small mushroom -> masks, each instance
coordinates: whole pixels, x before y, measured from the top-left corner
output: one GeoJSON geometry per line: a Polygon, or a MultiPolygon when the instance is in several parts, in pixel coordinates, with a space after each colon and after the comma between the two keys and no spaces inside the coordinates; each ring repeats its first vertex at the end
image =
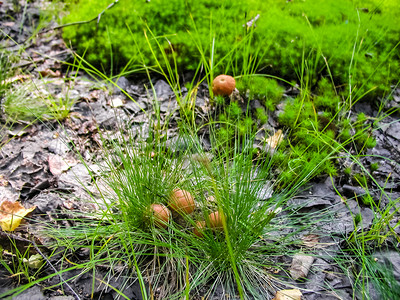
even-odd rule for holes
{"type": "Polygon", "coordinates": [[[235,89],[236,85],[235,79],[232,76],[226,75],[219,75],[213,80],[212,87],[213,94],[216,96],[230,96],[235,89]]]}
{"type": "Polygon", "coordinates": [[[209,223],[211,228],[218,229],[223,229],[223,224],[221,216],[218,210],[214,212],[210,213],[208,217],[209,223]]]}
{"type": "Polygon", "coordinates": [[[193,227],[193,231],[194,235],[198,236],[200,238],[204,237],[203,236],[203,232],[206,226],[206,225],[205,221],[197,221],[194,228],[193,227]]]}
{"type": "Polygon", "coordinates": [[[169,206],[175,211],[179,213],[187,214],[191,214],[195,209],[195,202],[193,196],[187,191],[178,188],[173,190],[170,196],[169,206]]]}
{"type": "Polygon", "coordinates": [[[150,207],[154,222],[154,224],[158,227],[166,228],[168,224],[171,214],[170,210],[165,206],[162,204],[152,204],[150,207]]]}

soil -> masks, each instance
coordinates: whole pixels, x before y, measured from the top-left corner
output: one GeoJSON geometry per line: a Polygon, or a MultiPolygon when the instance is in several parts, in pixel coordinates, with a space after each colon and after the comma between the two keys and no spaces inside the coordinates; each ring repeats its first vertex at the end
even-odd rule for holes
{"type": "MultiPolygon", "coordinates": [[[[73,57],[72,51],[66,47],[59,30],[44,30],[30,39],[39,21],[40,12],[48,3],[44,1],[11,1],[1,0],[0,5],[0,28],[5,35],[0,41],[1,48],[15,54],[22,50],[21,59],[14,65],[29,76],[25,78],[14,78],[13,88],[17,89],[21,81],[30,80],[37,82],[38,87],[54,97],[67,97],[75,101],[68,118],[60,122],[54,121],[37,122],[27,126],[26,122],[18,122],[11,127],[0,126],[2,143],[0,150],[0,200],[20,201],[25,207],[37,206],[29,221],[11,234],[1,232],[0,239],[3,255],[0,259],[8,259],[4,253],[12,238],[21,249],[31,245],[32,253],[38,253],[33,246],[37,245],[47,256],[46,240],[35,232],[35,222],[55,222],[54,218],[63,211],[67,217],[70,211],[83,211],[97,209],[88,201],[90,197],[85,187],[96,194],[90,173],[80,160],[79,154],[94,171],[97,167],[91,158],[100,154],[104,141],[99,135],[112,139],[118,134],[118,124],[124,124],[144,136],[149,133],[150,123],[145,114],[153,115],[153,93],[148,91],[148,81],[145,76],[133,78],[120,77],[117,82],[119,89],[106,82],[96,82],[80,71],[72,75],[61,61],[71,61],[73,57]],[[137,101],[132,102],[121,89],[137,101]],[[76,80],[65,80],[76,75],[76,80]]],[[[352,275],[350,263],[348,275],[338,266],[333,257],[346,247],[345,239],[354,229],[353,215],[358,214],[362,215],[362,228],[368,229],[374,219],[374,211],[359,200],[367,193],[342,171],[351,164],[347,153],[340,153],[337,163],[342,173],[333,178],[334,187],[330,178],[323,177],[315,179],[306,190],[289,201],[288,206],[302,214],[310,214],[328,209],[336,217],[329,222],[316,223],[313,229],[304,234],[304,238],[312,239],[312,232],[325,247],[314,247],[315,258],[311,263],[306,280],[302,281],[287,279],[288,283],[303,289],[304,299],[353,299],[354,279],[352,275]],[[347,206],[335,189],[347,198],[347,206]]],[[[369,182],[369,191],[374,201],[384,208],[390,199],[400,199],[400,116],[398,112],[385,118],[373,132],[377,142],[376,147],[367,151],[361,162],[367,168],[378,162],[380,167],[373,173],[376,182],[369,182]],[[385,196],[377,188],[377,184],[384,186],[385,196]]],[[[60,278],[56,276],[31,287],[12,299],[90,299],[92,291],[92,275],[87,273],[69,282],[70,287],[45,289],[60,282],[60,278]]],[[[153,82],[162,115],[162,121],[169,120],[170,124],[165,133],[173,140],[177,135],[177,122],[179,118],[175,96],[168,84],[163,79],[155,78],[153,82]]],[[[388,241],[387,246],[376,252],[376,256],[383,262],[392,266],[400,284],[400,257],[393,242],[388,241]]],[[[196,98],[196,111],[199,123],[212,109],[209,102],[208,87],[202,83],[196,98]]],[[[18,286],[18,282],[0,264],[0,295],[8,290],[18,286]]],[[[350,119],[361,112],[372,118],[377,116],[377,108],[368,103],[358,103],[351,112],[350,119]]],[[[118,294],[113,290],[99,284],[94,287],[93,299],[116,299],[118,294]]],[[[122,290],[131,299],[141,299],[140,287],[133,277],[132,283],[122,290]]],[[[60,268],[59,257],[54,255],[43,273],[51,274],[60,268]]],[[[385,105],[387,110],[400,106],[400,90],[395,90],[392,100],[385,105]]],[[[270,115],[268,129],[279,130],[278,111],[270,115]]],[[[118,288],[124,282],[117,275],[110,284],[118,288]]],[[[371,286],[371,299],[380,299],[377,289],[371,286]]],[[[281,261],[290,265],[295,258],[282,255],[281,261]]],[[[78,275],[78,271],[71,271],[62,274],[64,279],[78,275]]],[[[398,213],[391,220],[392,225],[397,224],[400,220],[398,213]]],[[[362,171],[359,166],[352,165],[354,174],[362,171]]],[[[288,89],[285,96],[290,97],[294,91],[288,89]]],[[[210,145],[205,133],[204,146],[210,145]]],[[[107,271],[99,267],[99,276],[107,271]]],[[[82,250],[81,257],[87,257],[88,253],[82,250]]],[[[264,138],[268,134],[264,131],[259,138],[264,138]]],[[[47,28],[57,25],[52,21],[47,28]]],[[[399,234],[399,226],[394,230],[399,234]]],[[[213,299],[221,299],[217,294],[213,299]]],[[[267,300],[274,295],[266,295],[267,300]]]]}

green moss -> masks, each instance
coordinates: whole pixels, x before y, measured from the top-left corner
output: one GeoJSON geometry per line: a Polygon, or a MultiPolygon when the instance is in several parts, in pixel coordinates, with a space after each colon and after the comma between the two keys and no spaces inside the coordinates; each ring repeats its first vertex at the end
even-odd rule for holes
{"type": "MultiPolygon", "coordinates": [[[[201,46],[209,54],[210,35],[209,30],[211,25],[215,32],[217,52],[220,58],[238,40],[243,32],[242,24],[245,23],[246,14],[252,1],[222,1],[214,2],[206,0],[200,1],[194,1],[172,0],[167,2],[160,0],[147,1],[131,0],[120,0],[115,6],[105,12],[98,23],[94,22],[72,27],[66,27],[64,31],[64,39],[68,41],[82,53],[88,49],[86,58],[97,66],[102,65],[108,69],[112,66],[117,69],[122,67],[131,60],[133,64],[144,64],[151,66],[155,62],[146,40],[144,32],[146,33],[150,43],[159,53],[157,43],[158,42],[170,59],[176,59],[179,66],[188,69],[196,69],[200,56],[195,45],[188,32],[197,36],[201,46]],[[226,25],[232,26],[228,32],[226,25]],[[148,28],[153,32],[154,36],[149,32],[148,28]]],[[[64,19],[65,23],[92,19],[105,8],[109,5],[110,1],[106,0],[94,1],[81,1],[70,7],[71,14],[64,19]]],[[[159,60],[163,54],[157,53],[159,60]]]]}
{"type": "Polygon", "coordinates": [[[266,113],[264,108],[257,108],[256,111],[256,118],[259,122],[261,124],[259,125],[264,124],[268,121],[268,115],[266,113]]]}
{"type": "Polygon", "coordinates": [[[361,198],[362,203],[365,205],[370,206],[374,204],[374,201],[371,195],[369,194],[365,194],[367,195],[363,195],[361,198]]]}
{"type": "Polygon", "coordinates": [[[241,108],[237,102],[231,102],[227,108],[227,113],[230,119],[236,119],[240,117],[242,113],[242,109],[241,108]]]}
{"type": "Polygon", "coordinates": [[[283,112],[278,115],[278,120],[280,124],[288,127],[293,129],[296,123],[296,121],[298,117],[298,113],[300,109],[300,101],[297,99],[290,99],[285,102],[285,104],[283,112]]]}
{"type": "Polygon", "coordinates": [[[346,128],[344,129],[343,129],[338,137],[341,142],[345,142],[350,140],[352,136],[350,132],[350,129],[346,128]]]}
{"type": "Polygon", "coordinates": [[[364,124],[367,120],[367,118],[365,114],[364,113],[360,113],[357,115],[357,119],[356,123],[359,128],[362,128],[364,124]]]}
{"type": "Polygon", "coordinates": [[[225,98],[223,96],[217,95],[219,96],[214,97],[215,104],[218,105],[223,105],[225,102],[225,98]]]}
{"type": "MultiPolygon", "coordinates": [[[[323,5],[317,0],[297,1],[248,1],[172,0],[168,2],[157,0],[148,2],[135,0],[120,0],[117,5],[103,14],[100,22],[65,28],[64,36],[81,54],[87,50],[85,58],[97,66],[119,69],[129,62],[132,69],[134,65],[155,66],[157,58],[162,65],[165,56],[171,62],[176,61],[179,69],[196,70],[200,62],[205,63],[213,56],[213,74],[221,72],[237,75],[237,87],[243,95],[248,95],[250,100],[259,100],[262,106],[245,114],[240,104],[235,102],[229,103],[222,97],[215,97],[212,101],[219,107],[217,119],[221,122],[217,134],[222,143],[232,143],[233,139],[254,132],[268,120],[267,111],[274,111],[278,103],[283,101],[284,88],[271,75],[278,76],[301,87],[301,93],[295,98],[285,99],[283,111],[278,115],[279,126],[288,131],[287,144],[282,144],[281,163],[290,169],[282,172],[282,182],[287,182],[296,175],[297,170],[316,167],[321,173],[336,174],[336,169],[333,162],[325,162],[326,150],[338,141],[358,150],[374,147],[376,142],[370,132],[371,120],[364,114],[359,114],[356,120],[342,119],[339,113],[351,91],[351,98],[355,100],[369,90],[370,100],[387,92],[400,76],[399,57],[397,51],[392,51],[398,41],[400,27],[395,17],[400,14],[400,7],[393,1],[368,0],[362,1],[326,0],[323,5]],[[261,15],[252,29],[242,26],[257,14],[261,15]],[[249,75],[260,72],[260,76],[249,75]]],[[[72,14],[66,18],[65,22],[87,20],[94,17],[109,4],[109,0],[79,2],[71,7],[72,14]]]]}
{"type": "Polygon", "coordinates": [[[345,175],[350,176],[352,172],[352,168],[350,167],[346,167],[343,172],[344,172],[345,175]]]}
{"type": "Polygon", "coordinates": [[[379,163],[372,163],[370,167],[371,172],[377,171],[379,168],[379,163]]]}
{"type": "Polygon", "coordinates": [[[365,142],[365,146],[370,149],[374,148],[375,147],[377,142],[376,143],[376,139],[372,136],[369,135],[366,140],[365,142]]]}
{"type": "MultiPolygon", "coordinates": [[[[316,90],[316,95],[314,98],[314,103],[317,109],[319,110],[323,110],[327,112],[335,112],[339,110],[340,104],[340,97],[337,95],[335,90],[330,81],[326,78],[322,78],[318,83],[316,90]]],[[[325,117],[329,117],[326,114],[325,117]]]]}
{"type": "Polygon", "coordinates": [[[364,174],[358,173],[356,174],[354,174],[353,181],[354,184],[357,184],[363,187],[367,186],[368,181],[366,176],[364,174]]]}
{"type": "Polygon", "coordinates": [[[281,101],[284,89],[275,79],[271,79],[259,76],[247,76],[249,77],[244,77],[238,80],[238,84],[237,89],[243,93],[249,93],[249,100],[257,99],[265,106],[268,111],[274,111],[277,104],[281,101]]]}
{"type": "Polygon", "coordinates": [[[361,221],[362,223],[362,217],[361,213],[357,213],[354,218],[354,221],[355,225],[359,225],[360,223],[361,221]]]}
{"type": "MultiPolygon", "coordinates": [[[[400,9],[394,0],[387,0],[383,5],[381,0],[367,1],[326,0],[322,6],[318,0],[302,1],[226,1],[215,1],[203,0],[199,1],[175,0],[167,1],[155,0],[148,2],[136,0],[120,0],[117,5],[105,12],[98,23],[94,22],[65,28],[63,38],[82,54],[87,50],[86,59],[98,66],[103,66],[107,69],[123,67],[127,63],[151,66],[155,61],[145,38],[144,30],[159,59],[163,58],[156,41],[170,60],[176,59],[179,67],[183,69],[195,69],[202,58],[197,47],[202,49],[205,58],[213,56],[215,64],[214,72],[223,72],[230,68],[235,75],[244,75],[243,71],[249,70],[249,62],[255,66],[254,72],[262,72],[279,76],[289,80],[298,80],[301,65],[305,60],[307,67],[307,76],[312,84],[318,84],[319,79],[325,78],[322,86],[326,86],[326,79],[331,77],[334,81],[333,85],[347,89],[350,78],[354,98],[371,89],[371,98],[378,94],[386,93],[400,75],[399,60],[396,51],[392,51],[398,41],[400,26],[396,17],[400,14],[400,9]],[[243,25],[258,14],[261,16],[256,22],[257,27],[247,30],[243,25]],[[154,36],[149,33],[147,26],[153,31],[154,36]]],[[[109,4],[108,0],[86,0],[71,6],[71,14],[65,18],[64,23],[93,19],[109,4]]],[[[334,109],[338,101],[334,96],[325,95],[317,100],[317,106],[334,109]]],[[[272,82],[268,93],[273,97],[266,97],[266,107],[273,110],[275,96],[280,93],[279,89],[274,91],[272,82]]]]}
{"type": "Polygon", "coordinates": [[[240,105],[236,102],[232,102],[225,107],[221,107],[222,111],[218,117],[220,122],[220,126],[216,134],[221,143],[225,143],[226,142],[233,145],[235,138],[240,139],[246,135],[249,135],[255,132],[256,128],[255,123],[250,115],[244,114],[240,105]]]}

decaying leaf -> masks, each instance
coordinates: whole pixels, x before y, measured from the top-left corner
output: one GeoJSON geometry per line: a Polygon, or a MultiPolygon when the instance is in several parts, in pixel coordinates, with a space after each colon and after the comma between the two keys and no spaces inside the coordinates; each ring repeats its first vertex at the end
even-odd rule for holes
{"type": "Polygon", "coordinates": [[[117,98],[112,99],[109,101],[109,105],[114,108],[116,108],[120,107],[124,105],[124,101],[123,100],[121,97],[115,97],[117,98]]]}
{"type": "Polygon", "coordinates": [[[60,71],[58,70],[54,71],[50,69],[46,68],[48,69],[46,69],[39,71],[40,75],[44,77],[54,77],[52,78],[60,77],[61,75],[60,71]]]}
{"type": "Polygon", "coordinates": [[[276,133],[265,140],[267,144],[268,144],[270,148],[275,149],[283,140],[284,135],[283,134],[282,130],[278,130],[276,133]]]}
{"type": "Polygon", "coordinates": [[[302,240],[303,244],[307,247],[313,248],[314,247],[318,244],[319,240],[319,236],[314,234],[309,234],[304,236],[303,235],[302,240]]]}
{"type": "Polygon", "coordinates": [[[6,179],[3,174],[0,174],[0,186],[6,187],[8,185],[8,181],[6,179]]]}
{"type": "Polygon", "coordinates": [[[26,209],[18,202],[13,202],[8,200],[4,200],[0,205],[0,225],[3,231],[14,231],[20,224],[23,218],[28,214],[34,210],[36,206],[26,209]]]}
{"type": "Polygon", "coordinates": [[[309,255],[300,254],[296,254],[293,258],[293,260],[290,268],[290,272],[291,276],[294,280],[298,280],[299,278],[303,278],[307,277],[307,275],[311,266],[314,261],[314,257],[313,257],[309,255]]]}
{"type": "Polygon", "coordinates": [[[43,258],[42,256],[38,254],[34,254],[29,257],[29,259],[23,258],[23,262],[30,268],[35,269],[39,269],[43,264],[44,263],[43,258]]]}
{"type": "Polygon", "coordinates": [[[1,85],[5,85],[19,81],[22,82],[26,80],[31,78],[31,76],[27,75],[16,75],[16,76],[9,78],[5,80],[1,81],[1,85]]]}
{"type": "Polygon", "coordinates": [[[300,290],[296,289],[290,289],[286,290],[282,290],[278,291],[273,299],[274,300],[301,300],[301,298],[302,294],[300,290]]]}
{"type": "Polygon", "coordinates": [[[14,126],[8,130],[8,132],[12,137],[16,136],[20,137],[28,133],[28,126],[24,124],[19,124],[15,126],[14,126]]]}
{"type": "Polygon", "coordinates": [[[69,158],[64,158],[58,155],[54,154],[50,154],[48,160],[49,167],[50,171],[53,175],[58,176],[62,174],[65,171],[76,165],[77,163],[78,162],[73,159],[69,158]]]}

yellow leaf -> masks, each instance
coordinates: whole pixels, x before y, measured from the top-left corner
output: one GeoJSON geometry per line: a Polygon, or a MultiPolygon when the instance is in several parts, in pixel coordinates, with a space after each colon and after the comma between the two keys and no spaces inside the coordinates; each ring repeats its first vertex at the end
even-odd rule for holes
{"type": "Polygon", "coordinates": [[[29,259],[23,258],[22,261],[30,268],[34,269],[38,269],[42,266],[44,262],[43,261],[43,257],[39,254],[35,254],[31,256],[30,255],[29,259]]]}
{"type": "Polygon", "coordinates": [[[274,300],[301,300],[302,293],[297,289],[291,289],[289,290],[281,290],[276,293],[275,298],[272,299],[274,300]]]}
{"type": "Polygon", "coordinates": [[[270,148],[275,149],[283,140],[284,135],[283,134],[282,130],[278,130],[276,133],[265,140],[267,144],[268,144],[270,148]]]}
{"type": "Polygon", "coordinates": [[[28,214],[34,210],[36,206],[26,209],[18,202],[13,202],[8,200],[4,200],[0,205],[0,225],[3,231],[14,231],[20,224],[23,218],[28,214]]]}

